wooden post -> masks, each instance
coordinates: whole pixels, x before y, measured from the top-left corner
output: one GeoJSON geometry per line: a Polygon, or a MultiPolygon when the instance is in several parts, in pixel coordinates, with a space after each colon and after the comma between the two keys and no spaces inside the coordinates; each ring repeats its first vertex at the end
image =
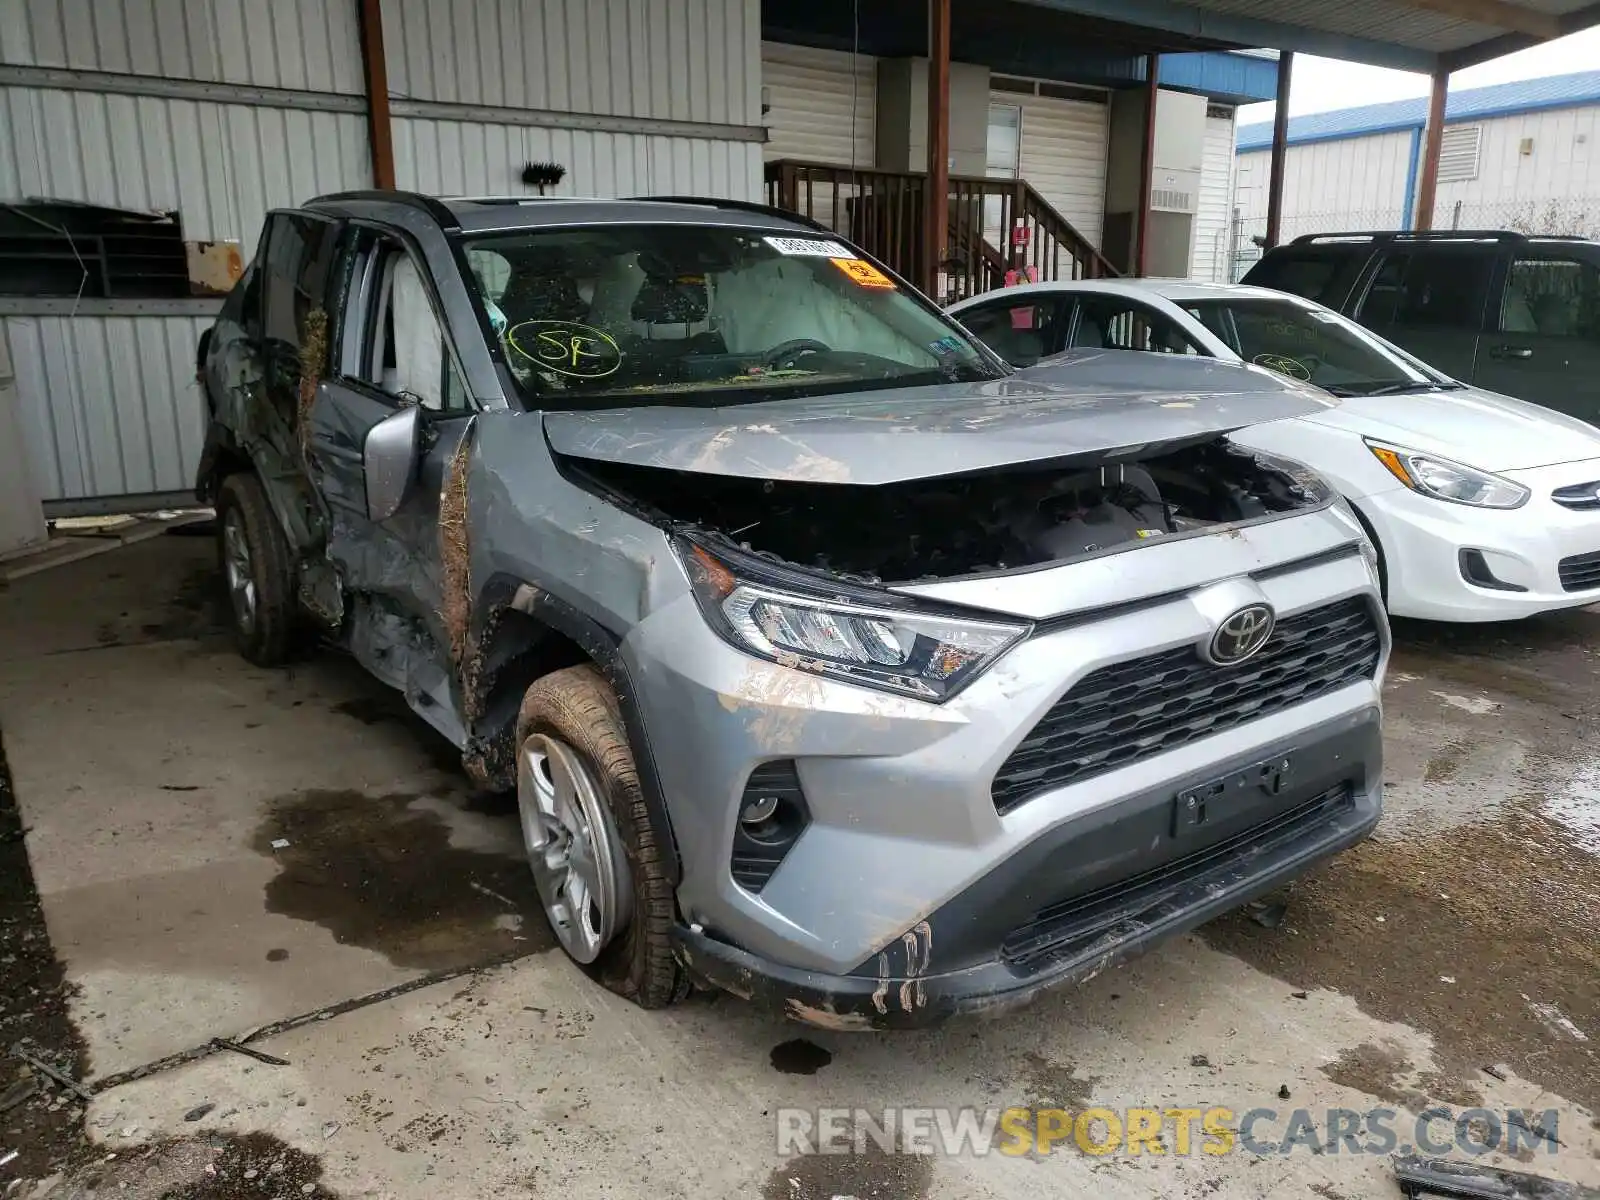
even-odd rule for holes
{"type": "Polygon", "coordinates": [[[1440,66],[1433,74],[1429,108],[1425,133],[1422,163],[1416,203],[1414,227],[1421,232],[1433,229],[1434,214],[1449,80],[1449,69],[1440,66]]]}
{"type": "Polygon", "coordinates": [[[930,25],[928,73],[928,159],[925,225],[925,292],[936,301],[940,265],[945,256],[948,238],[950,30],[952,0],[928,0],[930,25]]]}
{"type": "Polygon", "coordinates": [[[1265,243],[1270,248],[1280,244],[1284,182],[1286,163],[1289,106],[1293,61],[1293,51],[1282,51],[1279,56],[1276,101],[1270,159],[1268,210],[1265,243]]]}
{"type": "Polygon", "coordinates": [[[361,38],[366,97],[368,108],[369,142],[374,184],[378,189],[393,189],[396,185],[390,108],[380,0],[360,0],[358,16],[361,38]]]}
{"type": "Polygon", "coordinates": [[[1134,275],[1148,276],[1149,239],[1151,193],[1153,182],[1155,136],[1158,98],[1159,54],[1146,54],[1145,124],[1141,158],[1141,187],[1136,219],[1136,241],[1134,253],[1134,275]]]}

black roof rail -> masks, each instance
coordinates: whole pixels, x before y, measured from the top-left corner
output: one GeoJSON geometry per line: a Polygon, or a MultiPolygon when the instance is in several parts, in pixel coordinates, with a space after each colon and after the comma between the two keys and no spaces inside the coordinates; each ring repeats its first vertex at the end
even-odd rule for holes
{"type": "Polygon", "coordinates": [[[333,193],[315,197],[306,203],[362,201],[402,204],[423,211],[448,231],[458,231],[460,227],[458,218],[446,205],[436,198],[414,192],[394,190],[365,189],[333,193]]]}
{"type": "Polygon", "coordinates": [[[825,233],[835,232],[822,223],[806,216],[773,206],[753,202],[716,198],[685,196],[640,196],[629,199],[644,202],[697,205],[752,213],[776,217],[825,233]]]}
{"type": "Polygon", "coordinates": [[[1418,241],[1479,241],[1488,240],[1514,242],[1527,240],[1529,236],[1517,231],[1505,230],[1462,230],[1397,231],[1352,231],[1303,234],[1293,239],[1292,245],[1312,244],[1325,241],[1368,239],[1375,241],[1413,240],[1418,241]]]}

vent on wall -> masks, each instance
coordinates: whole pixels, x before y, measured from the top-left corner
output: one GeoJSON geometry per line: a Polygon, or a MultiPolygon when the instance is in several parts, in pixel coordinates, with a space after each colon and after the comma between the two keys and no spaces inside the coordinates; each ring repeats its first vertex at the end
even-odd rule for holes
{"type": "Polygon", "coordinates": [[[1195,209],[1194,198],[1192,192],[1178,189],[1156,187],[1151,189],[1150,206],[1152,210],[1169,212],[1192,213],[1195,209]]]}
{"type": "Polygon", "coordinates": [[[1442,134],[1438,178],[1440,184],[1474,180],[1478,177],[1480,144],[1482,129],[1481,125],[1446,127],[1442,134]]]}
{"type": "Polygon", "coordinates": [[[1235,108],[1226,105],[1208,104],[1206,116],[1211,119],[1233,119],[1235,108]]]}

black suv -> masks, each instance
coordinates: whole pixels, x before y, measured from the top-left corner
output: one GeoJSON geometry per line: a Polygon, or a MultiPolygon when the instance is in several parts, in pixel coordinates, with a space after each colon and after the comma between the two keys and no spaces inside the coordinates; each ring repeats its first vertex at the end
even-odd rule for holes
{"type": "Polygon", "coordinates": [[[1568,237],[1532,237],[1510,232],[1439,231],[1430,233],[1348,233],[1308,235],[1269,251],[1241,281],[1297,294],[1336,309],[1459,380],[1600,423],[1600,242],[1568,237]]]}

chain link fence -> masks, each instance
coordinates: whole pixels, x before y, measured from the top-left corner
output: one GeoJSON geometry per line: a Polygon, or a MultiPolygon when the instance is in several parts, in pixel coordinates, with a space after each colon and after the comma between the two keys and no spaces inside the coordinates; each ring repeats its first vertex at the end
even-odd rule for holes
{"type": "MultiPolygon", "coordinates": [[[[1436,208],[1434,226],[1438,230],[1509,230],[1531,235],[1577,236],[1600,240],[1600,197],[1570,197],[1480,202],[1441,200],[1436,208]]],[[[1400,230],[1403,213],[1392,208],[1373,210],[1352,210],[1284,215],[1281,239],[1284,243],[1307,233],[1400,230]]],[[[1261,256],[1266,230],[1266,217],[1247,217],[1236,209],[1228,233],[1228,246],[1221,254],[1229,265],[1228,278],[1236,283],[1261,256]]]]}

